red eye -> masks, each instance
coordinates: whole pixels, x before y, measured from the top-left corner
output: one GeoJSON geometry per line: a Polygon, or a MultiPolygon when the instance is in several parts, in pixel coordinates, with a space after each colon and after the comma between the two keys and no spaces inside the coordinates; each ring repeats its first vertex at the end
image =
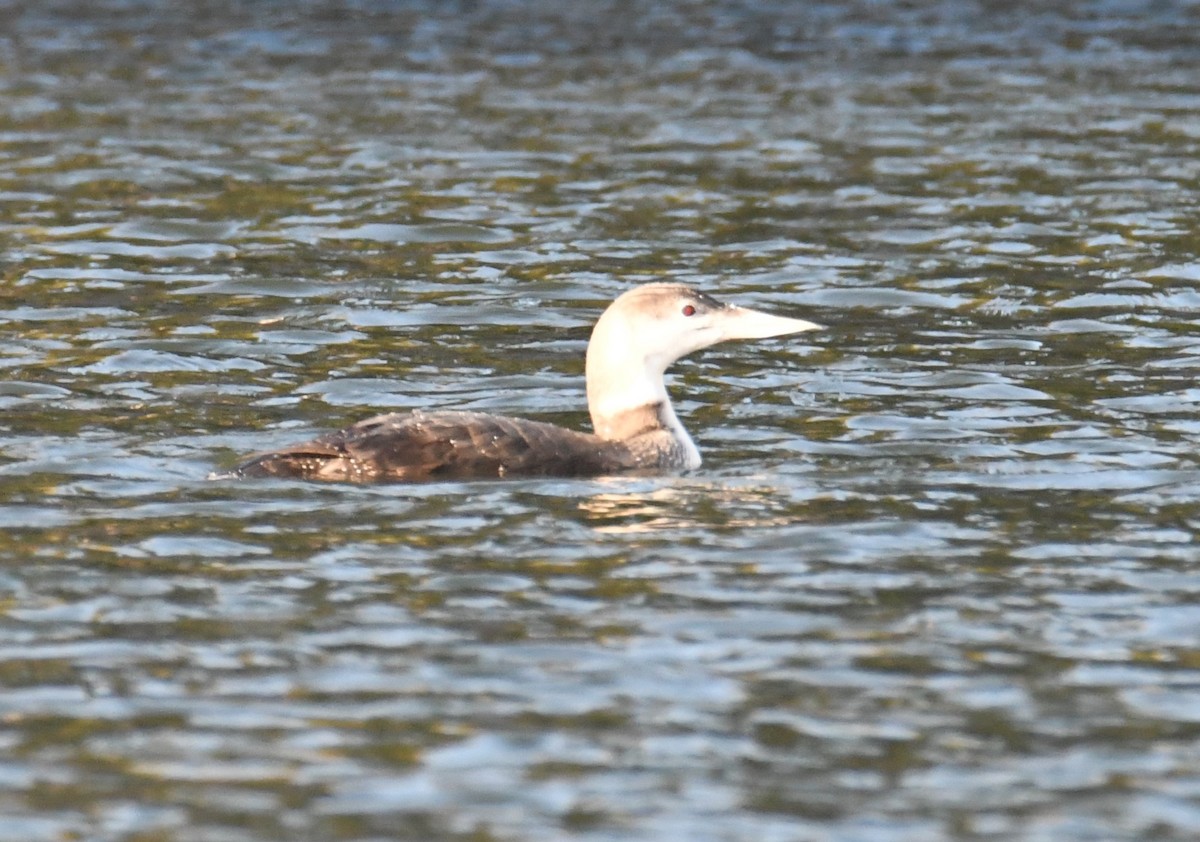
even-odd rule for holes
{"type": "Polygon", "coordinates": [[[683,307],[681,313],[686,317],[692,316],[696,313],[696,309],[692,304],[688,304],[683,307]]]}

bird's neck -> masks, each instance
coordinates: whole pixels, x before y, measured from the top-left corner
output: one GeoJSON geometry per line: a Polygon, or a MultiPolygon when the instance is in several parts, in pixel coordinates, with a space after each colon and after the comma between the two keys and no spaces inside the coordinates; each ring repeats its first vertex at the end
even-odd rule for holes
{"type": "Polygon", "coordinates": [[[627,442],[646,436],[656,435],[670,440],[671,448],[684,455],[684,467],[699,467],[700,455],[689,434],[677,418],[665,388],[664,373],[655,366],[600,346],[599,354],[594,347],[589,348],[587,367],[587,390],[589,409],[595,434],[605,440],[627,442]]]}
{"type": "Polygon", "coordinates": [[[651,404],[645,404],[605,415],[593,413],[593,425],[597,435],[608,440],[625,441],[647,434],[670,430],[672,424],[679,425],[669,404],[664,401],[651,404]]]}

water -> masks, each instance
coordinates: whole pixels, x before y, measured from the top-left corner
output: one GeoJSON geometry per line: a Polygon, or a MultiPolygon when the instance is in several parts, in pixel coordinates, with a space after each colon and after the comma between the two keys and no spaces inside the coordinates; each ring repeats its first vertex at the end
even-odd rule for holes
{"type": "Polygon", "coordinates": [[[1115,0],[1026,7],[948,3],[309,3],[0,3],[0,611],[0,840],[514,839],[665,840],[1185,840],[1200,834],[1200,694],[1196,316],[1200,21],[1194,5],[1115,0]],[[711,350],[678,366],[671,388],[707,462],[689,477],[369,487],[205,480],[238,458],[388,409],[458,406],[586,425],[581,362],[590,324],[607,301],[638,281],[684,279],[730,300],[828,323],[826,333],[711,350]]]}

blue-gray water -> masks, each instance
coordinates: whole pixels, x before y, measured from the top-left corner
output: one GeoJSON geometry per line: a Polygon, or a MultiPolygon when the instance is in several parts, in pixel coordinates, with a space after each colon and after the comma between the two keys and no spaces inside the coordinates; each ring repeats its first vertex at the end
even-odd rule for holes
{"type": "Polygon", "coordinates": [[[1200,500],[1197,312],[1200,307],[1200,8],[1190,3],[614,2],[0,3],[0,840],[721,840],[863,842],[1193,840],[1200,834],[1200,500]],[[586,426],[581,370],[589,326],[609,299],[640,281],[669,278],[694,283],[725,299],[827,323],[825,333],[716,349],[678,365],[671,390],[707,461],[688,477],[366,487],[205,480],[245,455],[393,408],[468,407],[586,426]]]}

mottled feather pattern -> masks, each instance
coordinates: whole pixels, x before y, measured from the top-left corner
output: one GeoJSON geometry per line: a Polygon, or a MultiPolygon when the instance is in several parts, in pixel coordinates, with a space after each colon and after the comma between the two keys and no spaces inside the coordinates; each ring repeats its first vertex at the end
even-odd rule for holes
{"type": "Polygon", "coordinates": [[[239,476],[267,476],[365,482],[388,480],[409,482],[443,479],[532,476],[590,476],[625,473],[651,467],[629,444],[604,439],[551,424],[512,417],[470,412],[417,412],[377,416],[307,442],[255,457],[236,469],[239,476]]]}

